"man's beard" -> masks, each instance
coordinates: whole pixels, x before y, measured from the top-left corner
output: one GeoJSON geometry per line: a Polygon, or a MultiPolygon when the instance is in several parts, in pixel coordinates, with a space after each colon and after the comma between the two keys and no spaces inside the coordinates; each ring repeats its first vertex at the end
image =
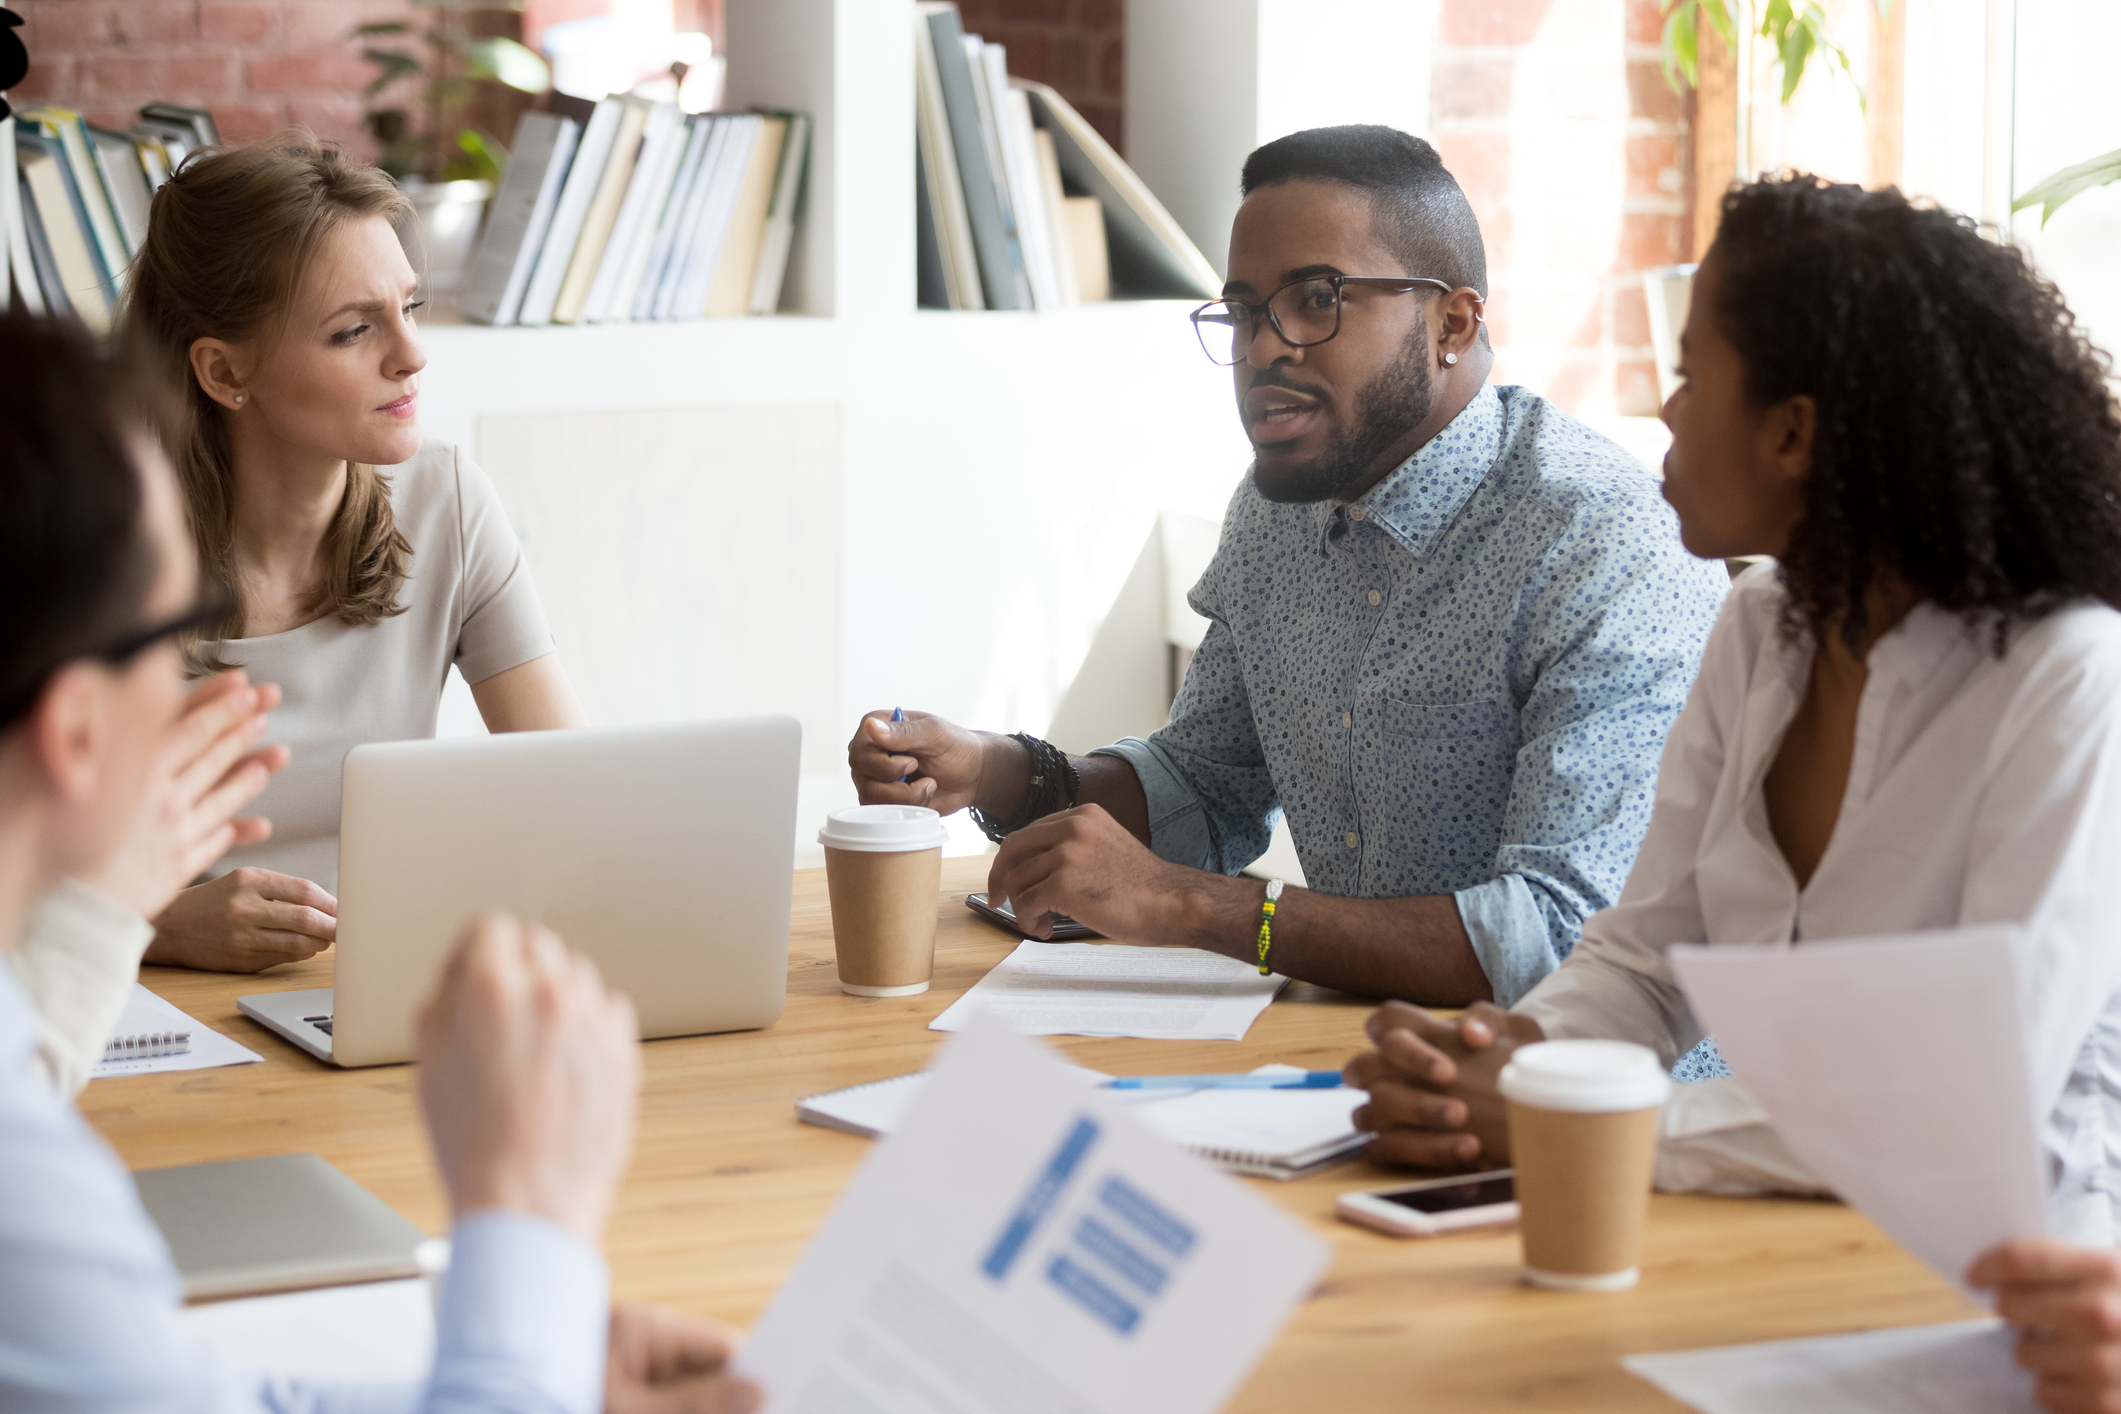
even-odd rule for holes
{"type": "MultiPolygon", "coordinates": [[[[1368,475],[1379,456],[1410,429],[1423,424],[1434,407],[1434,391],[1428,368],[1426,339],[1417,331],[1400,356],[1356,395],[1351,421],[1310,461],[1268,472],[1256,459],[1252,471],[1253,484],[1266,500],[1282,503],[1312,503],[1336,497],[1368,475]]],[[[1270,368],[1254,380],[1252,386],[1282,386],[1305,392],[1314,391],[1270,368]]]]}

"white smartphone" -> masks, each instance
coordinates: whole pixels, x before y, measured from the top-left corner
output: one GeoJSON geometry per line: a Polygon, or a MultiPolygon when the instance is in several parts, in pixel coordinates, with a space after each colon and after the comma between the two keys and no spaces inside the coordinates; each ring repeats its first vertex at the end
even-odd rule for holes
{"type": "Polygon", "coordinates": [[[1341,1193],[1336,1203],[1336,1215],[1342,1220],[1395,1236],[1423,1237],[1511,1223],[1519,1218],[1519,1208],[1514,1196],[1514,1171],[1504,1170],[1465,1176],[1452,1176],[1381,1189],[1341,1193]]]}

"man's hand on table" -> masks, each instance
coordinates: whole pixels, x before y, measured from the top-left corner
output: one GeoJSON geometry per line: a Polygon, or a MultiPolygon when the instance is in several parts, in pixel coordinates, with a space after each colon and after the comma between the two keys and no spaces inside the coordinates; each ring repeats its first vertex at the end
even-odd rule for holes
{"type": "Polygon", "coordinates": [[[1370,1091],[1370,1099],[1351,1116],[1358,1129],[1376,1133],[1366,1153],[1376,1162],[1419,1169],[1464,1170],[1507,1167],[1510,1158],[1504,1105],[1498,1089],[1499,1073],[1517,1047],[1545,1039],[1539,1024],[1485,1002],[1476,1003],[1453,1021],[1401,1001],[1380,1006],[1365,1025],[1375,1049],[1354,1057],[1343,1070],[1346,1084],[1370,1091]]]}
{"type": "Polygon", "coordinates": [[[1187,943],[1188,925],[1180,915],[1189,898],[1204,901],[1211,890],[1258,896],[1260,885],[1211,875],[1163,861],[1099,805],[1087,805],[1043,817],[1005,839],[990,869],[989,899],[1008,899],[1021,928],[1031,937],[1049,937],[1054,914],[1065,914],[1114,940],[1147,943],[1187,943]]]}
{"type": "Polygon", "coordinates": [[[590,960],[567,951],[556,935],[500,914],[486,914],[467,926],[418,1022],[418,1081],[434,1152],[458,1216],[493,1207],[534,1214],[562,1224],[596,1247],[632,1149],[640,1076],[638,1025],[629,999],[606,989],[590,960]]]}
{"type": "Polygon", "coordinates": [[[660,1307],[619,1304],[613,1308],[607,1357],[604,1414],[752,1414],[764,1401],[760,1390],[753,1381],[729,1374],[728,1366],[737,1344],[735,1331],[660,1307]]]}
{"type": "Polygon", "coordinates": [[[2121,1256],[2109,1251],[2084,1249],[2051,1240],[2021,1239],[1991,1249],[1980,1256],[1967,1274],[1968,1286],[1997,1291],[1996,1313],[2019,1329],[2016,1360],[2036,1376],[2035,1398],[2041,1407],[2056,1414],[2121,1414],[2121,1256]]]}

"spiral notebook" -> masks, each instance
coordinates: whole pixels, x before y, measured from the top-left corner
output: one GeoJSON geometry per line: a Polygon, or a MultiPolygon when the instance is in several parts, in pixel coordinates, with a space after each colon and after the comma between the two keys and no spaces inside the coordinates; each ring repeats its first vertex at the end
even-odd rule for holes
{"type": "MultiPolygon", "coordinates": [[[[1368,1098],[1364,1091],[1342,1087],[1336,1089],[1284,1090],[1219,1090],[1176,1092],[1123,1092],[1143,1120],[1174,1142],[1230,1171],[1282,1180],[1300,1177],[1353,1157],[1370,1136],[1356,1131],[1349,1116],[1368,1098]]],[[[917,1072],[804,1098],[796,1106],[801,1121],[871,1138],[890,1133],[919,1091],[925,1072],[917,1072]]],[[[1081,1070],[1086,1086],[1108,1078],[1097,1071],[1081,1070]]],[[[1300,1073],[1296,1067],[1269,1065],[1259,1071],[1300,1073]]]]}

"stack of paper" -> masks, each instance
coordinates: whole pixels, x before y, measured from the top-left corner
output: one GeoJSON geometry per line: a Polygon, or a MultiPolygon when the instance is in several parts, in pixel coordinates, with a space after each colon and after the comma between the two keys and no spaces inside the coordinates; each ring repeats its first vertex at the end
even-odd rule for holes
{"type": "Polygon", "coordinates": [[[1131,946],[1105,943],[1049,943],[1026,941],[931,1023],[931,1030],[961,1031],[974,1010],[991,1010],[1022,1035],[1066,1034],[1155,1039],[1240,1039],[1288,980],[1227,957],[1197,949],[1131,946]]]}

